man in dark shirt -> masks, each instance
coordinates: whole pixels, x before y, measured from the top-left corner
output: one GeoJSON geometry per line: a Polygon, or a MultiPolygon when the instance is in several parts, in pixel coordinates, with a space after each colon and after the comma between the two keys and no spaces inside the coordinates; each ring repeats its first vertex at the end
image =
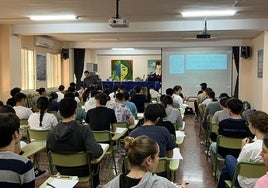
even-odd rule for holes
{"type": "Polygon", "coordinates": [[[88,110],[86,117],[86,123],[88,123],[92,130],[97,131],[106,130],[110,130],[114,132],[116,131],[116,128],[115,123],[117,122],[115,112],[113,109],[108,108],[105,106],[108,100],[108,96],[104,93],[100,93],[95,96],[96,104],[96,108],[95,108],[88,110]]]}
{"type": "MultiPolygon", "coordinates": [[[[85,152],[89,154],[91,159],[95,159],[101,156],[103,152],[101,146],[97,143],[91,130],[88,126],[84,126],[79,124],[75,120],[75,113],[77,105],[75,100],[67,97],[60,101],[59,109],[60,113],[63,118],[61,122],[52,130],[49,132],[47,140],[47,151],[52,151],[57,153],[70,154],[80,152],[85,152]]],[[[82,177],[83,176],[87,176],[89,172],[88,165],[83,166],[75,167],[63,167],[57,166],[57,170],[62,174],[66,175],[70,175],[82,177]]],[[[99,165],[92,165],[92,169],[94,173],[93,178],[93,183],[95,187],[100,184],[99,175],[99,165]]]]}
{"type": "MultiPolygon", "coordinates": [[[[232,99],[227,100],[226,104],[228,112],[231,118],[226,119],[219,122],[219,127],[218,131],[219,135],[228,136],[226,137],[242,138],[251,137],[253,136],[250,131],[247,125],[246,126],[246,121],[242,118],[240,114],[242,109],[242,101],[236,98],[232,98],[232,99]]],[[[239,150],[235,149],[228,149],[219,147],[218,149],[218,153],[223,157],[227,155],[232,155],[237,158],[240,152],[240,148],[239,150]]],[[[215,143],[211,145],[211,156],[212,158],[216,157],[215,155],[216,149],[216,145],[215,143]]]]}

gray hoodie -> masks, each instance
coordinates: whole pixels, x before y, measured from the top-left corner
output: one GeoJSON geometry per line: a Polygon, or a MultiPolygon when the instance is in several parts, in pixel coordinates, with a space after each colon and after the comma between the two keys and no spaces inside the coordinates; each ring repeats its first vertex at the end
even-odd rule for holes
{"type": "MultiPolygon", "coordinates": [[[[169,180],[163,177],[158,176],[155,174],[150,173],[152,172],[147,172],[142,178],[138,185],[131,187],[134,188],[177,188],[177,186],[169,181],[169,180]]],[[[119,184],[120,175],[122,174],[120,174],[108,183],[101,188],[119,188],[120,182],[119,184]]]]}

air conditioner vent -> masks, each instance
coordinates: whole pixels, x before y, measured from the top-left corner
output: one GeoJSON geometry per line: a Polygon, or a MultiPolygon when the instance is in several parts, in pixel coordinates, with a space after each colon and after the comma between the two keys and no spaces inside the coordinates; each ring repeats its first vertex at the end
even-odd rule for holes
{"type": "Polygon", "coordinates": [[[39,36],[37,37],[35,37],[35,45],[38,46],[48,48],[52,48],[54,43],[53,44],[53,40],[51,38],[39,36]]]}

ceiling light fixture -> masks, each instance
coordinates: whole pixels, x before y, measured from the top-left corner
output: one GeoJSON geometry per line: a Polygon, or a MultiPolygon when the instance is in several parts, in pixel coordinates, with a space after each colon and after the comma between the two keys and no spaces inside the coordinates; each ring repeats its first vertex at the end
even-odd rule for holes
{"type": "Polygon", "coordinates": [[[74,15],[48,15],[44,16],[29,16],[30,19],[36,21],[49,21],[64,20],[75,20],[79,19],[79,17],[74,15]]]}
{"type": "Polygon", "coordinates": [[[116,50],[125,51],[133,51],[135,49],[133,48],[112,48],[112,50],[116,50]]]}
{"type": "Polygon", "coordinates": [[[234,10],[224,10],[220,11],[189,11],[185,12],[187,11],[181,13],[183,17],[208,17],[213,16],[217,17],[222,16],[232,16],[236,14],[236,11],[234,10]]]}

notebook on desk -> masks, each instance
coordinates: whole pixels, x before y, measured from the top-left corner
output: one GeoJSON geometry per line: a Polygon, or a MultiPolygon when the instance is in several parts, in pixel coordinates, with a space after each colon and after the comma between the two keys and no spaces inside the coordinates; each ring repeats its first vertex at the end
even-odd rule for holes
{"type": "Polygon", "coordinates": [[[174,148],[173,151],[173,157],[170,159],[179,159],[179,160],[183,159],[182,154],[181,156],[180,149],[178,148],[174,148]]]}
{"type": "Polygon", "coordinates": [[[184,131],[176,131],[176,137],[185,137],[186,136],[184,131]]]}
{"type": "Polygon", "coordinates": [[[117,127],[115,133],[119,133],[119,134],[124,132],[126,129],[126,128],[117,127]]]}
{"type": "Polygon", "coordinates": [[[78,179],[77,177],[75,178],[70,179],[66,178],[53,178],[53,180],[51,181],[47,181],[44,183],[46,187],[47,188],[63,188],[61,187],[68,188],[72,188],[78,183],[78,179]]]}

